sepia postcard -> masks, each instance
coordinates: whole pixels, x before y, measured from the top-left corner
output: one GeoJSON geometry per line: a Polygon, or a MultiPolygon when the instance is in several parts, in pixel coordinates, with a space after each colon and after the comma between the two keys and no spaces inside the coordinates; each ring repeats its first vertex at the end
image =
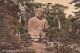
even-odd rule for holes
{"type": "Polygon", "coordinates": [[[0,53],[80,53],[80,0],[0,0],[0,53]]]}

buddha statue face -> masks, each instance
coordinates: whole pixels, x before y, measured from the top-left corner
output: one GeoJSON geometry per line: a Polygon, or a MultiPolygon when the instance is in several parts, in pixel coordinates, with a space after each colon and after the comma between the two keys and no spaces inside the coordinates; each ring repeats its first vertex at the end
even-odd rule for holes
{"type": "Polygon", "coordinates": [[[40,19],[42,19],[44,14],[42,13],[44,12],[39,11],[36,13],[36,17],[40,19]]]}
{"type": "Polygon", "coordinates": [[[35,14],[36,17],[40,19],[42,19],[44,15],[44,13],[43,9],[40,8],[39,10],[38,8],[35,14]]]}

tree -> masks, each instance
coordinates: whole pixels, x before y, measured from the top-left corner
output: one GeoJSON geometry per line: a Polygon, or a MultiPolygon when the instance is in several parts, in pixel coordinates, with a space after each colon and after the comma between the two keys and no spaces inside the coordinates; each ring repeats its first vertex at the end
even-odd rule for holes
{"type": "Polygon", "coordinates": [[[71,15],[72,14],[68,15],[68,19],[70,19],[75,18],[71,15]]]}
{"type": "MultiPolygon", "coordinates": [[[[61,29],[61,21],[60,21],[63,17],[64,19],[66,14],[64,12],[65,9],[69,9],[67,8],[69,7],[58,4],[56,4],[50,7],[52,8],[49,10],[53,11],[50,13],[50,17],[53,17],[51,18],[53,21],[53,18],[55,22],[57,18],[58,24],[58,29],[61,29]]],[[[52,23],[53,23],[53,22],[52,21],[52,23]]]]}
{"type": "Polygon", "coordinates": [[[34,5],[34,0],[13,0],[13,1],[17,6],[18,4],[18,6],[20,10],[20,14],[21,14],[20,18],[23,22],[23,24],[27,24],[28,19],[33,16],[34,16],[34,12],[33,14],[34,10],[33,12],[34,8],[35,4],[34,5]],[[26,15],[27,15],[27,16],[26,17],[26,15]]]}
{"type": "Polygon", "coordinates": [[[73,12],[75,13],[75,17],[78,18],[80,18],[80,0],[72,0],[74,1],[70,2],[70,4],[74,3],[75,5],[73,6],[77,8],[74,9],[79,9],[79,11],[77,12],[73,12]]]}
{"type": "MultiPolygon", "coordinates": [[[[80,23],[79,19],[80,21],[80,10],[76,12],[72,12],[75,14],[75,17],[71,19],[72,24],[73,28],[73,30],[77,35],[80,31],[80,28],[79,27],[80,23]]],[[[70,2],[70,4],[74,3],[75,5],[73,6],[77,8],[74,9],[80,9],[80,0],[72,0],[74,1],[70,2]]]]}
{"type": "Polygon", "coordinates": [[[70,2],[70,4],[75,3],[74,8],[75,6],[77,10],[78,9],[80,8],[80,0],[72,0],[74,1],[70,2]]]}
{"type": "Polygon", "coordinates": [[[52,4],[53,3],[45,3],[47,4],[43,4],[43,7],[45,11],[45,15],[48,16],[50,15],[50,8],[52,4]]]}

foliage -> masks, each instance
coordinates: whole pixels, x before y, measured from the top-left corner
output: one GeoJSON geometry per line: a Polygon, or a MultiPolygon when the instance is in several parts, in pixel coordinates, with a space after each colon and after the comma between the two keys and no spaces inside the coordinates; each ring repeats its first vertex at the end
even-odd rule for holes
{"type": "MultiPolygon", "coordinates": [[[[79,21],[80,17],[80,10],[77,12],[73,12],[75,13],[75,17],[74,17],[71,15],[68,16],[68,18],[66,18],[66,14],[64,13],[65,9],[68,9],[68,7],[63,5],[59,4],[52,5],[52,3],[48,3],[44,4],[40,3],[34,3],[34,0],[16,0],[16,3],[10,0],[6,0],[9,1],[7,5],[6,4],[3,0],[1,0],[0,3],[1,3],[0,6],[0,44],[1,42],[0,46],[1,48],[3,47],[2,43],[4,42],[4,46],[5,44],[4,48],[5,47],[10,46],[8,45],[6,46],[6,42],[10,44],[12,44],[12,45],[14,48],[17,43],[17,46],[21,46],[18,44],[20,44],[19,42],[19,38],[13,37],[16,36],[17,32],[20,32],[20,41],[24,42],[23,41],[24,39],[27,43],[28,39],[28,33],[27,29],[28,31],[27,25],[25,21],[25,18],[23,17],[21,17],[21,21],[21,23],[18,22],[18,19],[20,19],[18,15],[17,15],[19,11],[21,14],[21,11],[20,11],[18,3],[21,3],[22,6],[26,5],[24,6],[26,6],[25,10],[26,14],[25,16],[26,16],[26,20],[28,23],[28,19],[34,16],[36,8],[43,7],[45,11],[44,14],[45,12],[45,17],[48,21],[50,28],[46,29],[43,29],[44,32],[48,32],[47,33],[46,37],[47,36],[49,40],[47,41],[51,41],[55,42],[52,40],[56,39],[55,40],[63,45],[62,47],[58,48],[58,50],[62,52],[64,51],[68,53],[69,52],[73,51],[74,50],[67,46],[74,44],[78,44],[79,46],[80,42],[80,32],[79,34],[80,30],[80,26],[79,28],[80,24],[80,19],[79,21]],[[69,32],[70,25],[72,30],[70,31],[69,32]],[[59,28],[60,26],[60,30],[59,28]],[[13,34],[12,32],[13,30],[13,34]]],[[[73,6],[77,7],[78,10],[80,7],[80,1],[78,0],[74,0],[70,3],[75,3],[75,5],[73,6]]]]}

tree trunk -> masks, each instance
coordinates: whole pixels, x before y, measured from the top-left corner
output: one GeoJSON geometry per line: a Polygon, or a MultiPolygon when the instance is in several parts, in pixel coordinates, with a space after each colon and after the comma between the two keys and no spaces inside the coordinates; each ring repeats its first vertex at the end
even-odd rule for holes
{"type": "Polygon", "coordinates": [[[57,15],[56,15],[58,22],[58,28],[61,29],[61,25],[60,20],[57,15]]]}
{"type": "Polygon", "coordinates": [[[72,29],[72,24],[70,22],[69,26],[69,30],[71,33],[72,29]]]}

